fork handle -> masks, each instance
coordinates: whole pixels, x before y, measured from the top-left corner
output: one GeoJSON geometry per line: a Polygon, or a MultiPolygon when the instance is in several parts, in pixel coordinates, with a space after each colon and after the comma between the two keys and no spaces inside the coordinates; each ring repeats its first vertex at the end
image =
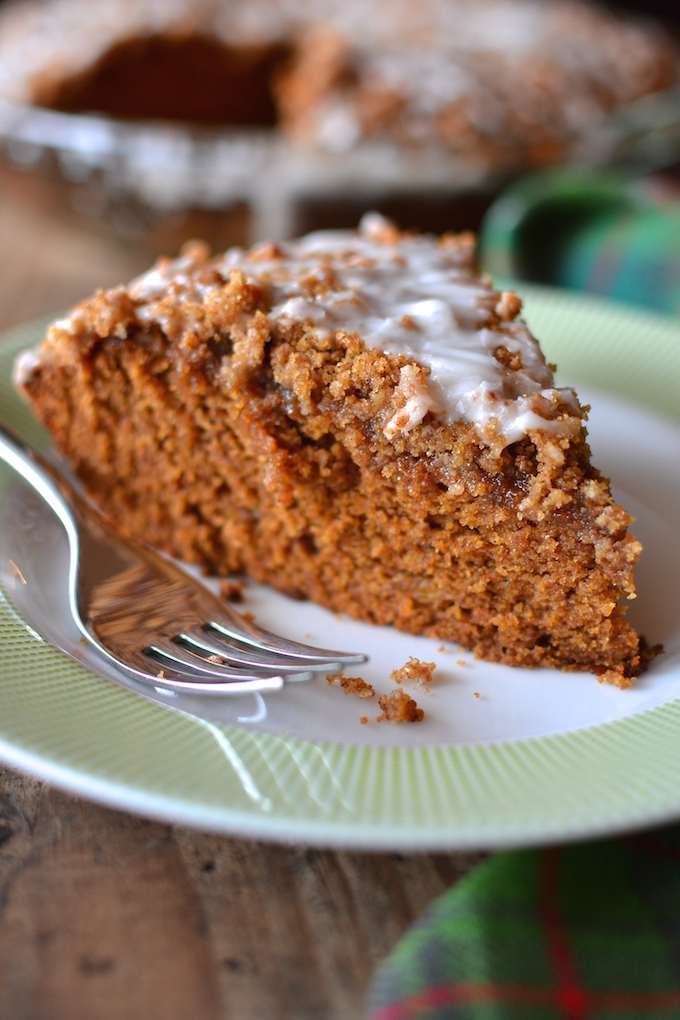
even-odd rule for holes
{"type": "Polygon", "coordinates": [[[12,468],[41,495],[57,515],[66,529],[69,541],[77,543],[77,534],[73,517],[74,513],[73,504],[76,498],[74,490],[60,472],[35,450],[28,445],[4,423],[0,421],[0,459],[12,468]]]}

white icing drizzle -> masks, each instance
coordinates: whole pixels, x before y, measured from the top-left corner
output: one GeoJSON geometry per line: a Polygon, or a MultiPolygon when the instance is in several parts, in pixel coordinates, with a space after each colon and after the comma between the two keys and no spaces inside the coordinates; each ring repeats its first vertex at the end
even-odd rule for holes
{"type": "Polygon", "coordinates": [[[20,389],[26,384],[34,373],[40,366],[40,355],[37,349],[31,348],[20,353],[14,361],[12,373],[12,380],[14,385],[20,389]]]}
{"type": "MultiPolygon", "coordinates": [[[[496,445],[509,445],[537,428],[554,433],[572,430],[582,414],[573,390],[554,389],[552,373],[534,337],[522,320],[499,321],[496,311],[503,297],[475,272],[470,251],[459,244],[441,244],[433,236],[399,234],[378,214],[367,214],[357,231],[320,231],[281,245],[273,258],[233,248],[211,265],[226,280],[231,270],[242,269],[248,280],[264,288],[271,303],[269,318],[305,323],[316,333],[345,332],[358,335],[368,347],[409,358],[429,370],[426,393],[405,377],[406,408],[387,425],[386,434],[413,429],[430,410],[449,423],[460,419],[473,422],[484,432],[495,436],[496,445]],[[493,354],[501,346],[518,357],[522,368],[506,368],[493,354]],[[559,404],[561,417],[547,416],[559,404]]],[[[129,293],[138,303],[137,315],[142,322],[162,321],[163,314],[157,303],[167,292],[168,283],[200,303],[208,286],[197,279],[189,257],[160,265],[133,283],[129,293]]]]}

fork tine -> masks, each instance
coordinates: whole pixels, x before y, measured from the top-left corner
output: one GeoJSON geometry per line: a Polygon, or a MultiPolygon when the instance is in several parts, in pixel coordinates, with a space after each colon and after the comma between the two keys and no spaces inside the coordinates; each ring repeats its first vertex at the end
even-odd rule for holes
{"type": "Polygon", "coordinates": [[[227,660],[230,664],[282,671],[294,671],[303,668],[308,670],[334,672],[341,668],[341,662],[322,659],[318,660],[271,651],[260,652],[255,645],[241,645],[229,640],[225,636],[211,628],[207,629],[199,626],[183,629],[176,639],[190,648],[195,648],[206,654],[217,655],[227,660]]]}
{"type": "MultiPolygon", "coordinates": [[[[154,658],[139,650],[129,655],[127,662],[116,661],[117,666],[137,680],[155,687],[197,694],[239,694],[264,693],[281,690],[285,682],[283,677],[270,675],[261,677],[257,677],[241,671],[230,673],[235,679],[229,679],[229,673],[225,673],[224,678],[193,672],[178,662],[173,664],[170,659],[154,658]]],[[[293,679],[312,679],[312,673],[296,674],[293,679]]]]}
{"type": "Polygon", "coordinates": [[[209,627],[224,635],[232,641],[236,641],[263,651],[296,657],[311,665],[312,662],[325,663],[329,662],[342,665],[365,663],[367,657],[362,654],[342,652],[314,647],[296,642],[265,630],[225,605],[219,617],[215,616],[210,619],[209,627]]]}
{"type": "MultiPolygon", "coordinates": [[[[206,658],[170,640],[163,640],[143,649],[143,653],[149,658],[159,663],[160,666],[168,666],[182,674],[193,676],[198,680],[204,678],[218,682],[228,682],[236,680],[269,678],[277,675],[276,669],[256,668],[244,669],[206,658]]],[[[295,674],[288,674],[287,678],[300,678],[309,679],[313,676],[310,671],[297,669],[295,674]]],[[[279,674],[283,680],[285,675],[279,674]]]]}

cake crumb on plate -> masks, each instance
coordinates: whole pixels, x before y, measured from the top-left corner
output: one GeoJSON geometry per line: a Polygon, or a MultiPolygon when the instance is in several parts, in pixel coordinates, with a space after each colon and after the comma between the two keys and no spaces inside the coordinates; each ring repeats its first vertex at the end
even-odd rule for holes
{"type": "Polygon", "coordinates": [[[346,677],[338,673],[327,676],[328,684],[334,687],[336,679],[346,694],[355,694],[362,699],[374,697],[376,693],[372,685],[368,683],[361,677],[346,677]]]}
{"type": "Polygon", "coordinates": [[[424,717],[424,712],[406,692],[397,688],[388,695],[380,695],[379,700],[379,706],[383,710],[377,721],[379,722],[386,721],[394,723],[410,723],[422,721],[424,717]]]}
{"type": "Polygon", "coordinates": [[[436,668],[436,664],[432,662],[425,662],[411,655],[407,662],[401,667],[394,670],[391,674],[391,679],[399,684],[405,681],[415,681],[416,688],[423,687],[432,681],[433,673],[436,668]]]}
{"type": "Polygon", "coordinates": [[[219,589],[221,597],[230,602],[235,603],[239,603],[243,602],[245,585],[245,581],[235,581],[228,579],[220,580],[219,589]]]}

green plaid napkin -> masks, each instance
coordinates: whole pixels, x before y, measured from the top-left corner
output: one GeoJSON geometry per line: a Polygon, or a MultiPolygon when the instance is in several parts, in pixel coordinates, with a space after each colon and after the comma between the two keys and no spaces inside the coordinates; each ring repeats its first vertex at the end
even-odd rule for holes
{"type": "Polygon", "coordinates": [[[680,311],[680,189],[672,178],[660,175],[632,180],[619,175],[558,169],[540,172],[520,180],[506,190],[487,213],[480,232],[480,260],[483,268],[494,276],[531,281],[602,294],[614,298],[673,313],[680,311]]]}
{"type": "Polygon", "coordinates": [[[399,944],[375,976],[369,1013],[371,1020],[589,1020],[676,1020],[680,1017],[680,827],[669,828],[628,838],[581,845],[497,853],[435,902],[399,944]]]}

